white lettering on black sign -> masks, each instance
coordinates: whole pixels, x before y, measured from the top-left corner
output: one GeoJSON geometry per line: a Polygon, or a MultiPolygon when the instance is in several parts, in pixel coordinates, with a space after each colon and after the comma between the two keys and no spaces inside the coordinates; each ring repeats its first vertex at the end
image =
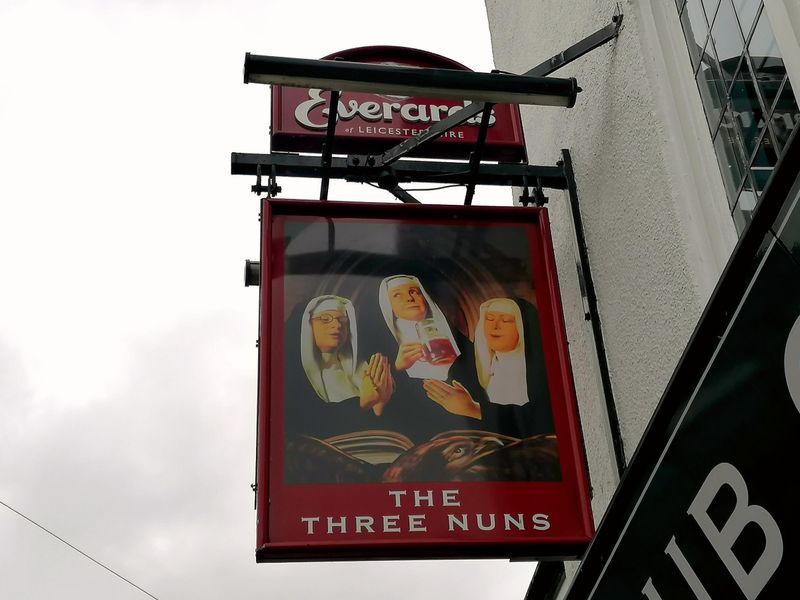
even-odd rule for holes
{"type": "Polygon", "coordinates": [[[791,329],[789,333],[785,348],[784,357],[784,366],[785,376],[789,392],[796,408],[800,411],[800,317],[798,317],[791,329]]]}
{"type": "MultiPolygon", "coordinates": [[[[715,466],[709,473],[689,507],[687,513],[692,516],[730,573],[739,588],[748,600],[755,600],[777,570],[783,555],[783,541],[778,525],[772,516],[761,506],[748,503],[748,492],[746,483],[740,472],[732,465],[724,462],[715,466]],[[761,555],[748,572],[733,552],[733,547],[747,525],[753,524],[764,534],[765,547],[761,555]],[[736,502],[731,514],[721,527],[717,528],[708,513],[709,508],[724,485],[734,492],[736,502]]],[[[710,600],[712,598],[672,536],[664,551],[673,561],[698,600],[710,600]]],[[[650,600],[662,600],[650,577],[641,592],[650,600]]]]}

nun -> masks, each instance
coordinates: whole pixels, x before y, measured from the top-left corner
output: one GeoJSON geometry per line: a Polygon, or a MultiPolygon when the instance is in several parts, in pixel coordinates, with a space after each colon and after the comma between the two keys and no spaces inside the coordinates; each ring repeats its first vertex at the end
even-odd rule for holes
{"type": "Polygon", "coordinates": [[[537,309],[531,304],[521,299],[493,298],[481,304],[475,335],[475,362],[478,380],[485,391],[485,413],[494,421],[498,431],[523,437],[539,433],[551,433],[553,429],[552,414],[537,309]]]}
{"type": "Polygon", "coordinates": [[[409,275],[394,275],[384,279],[379,286],[379,303],[385,323],[398,345],[398,349],[394,364],[395,370],[405,372],[410,378],[421,379],[447,380],[450,368],[461,353],[445,316],[428,294],[417,277],[409,275]],[[432,341],[436,342],[436,348],[431,345],[432,341]]]}
{"type": "Polygon", "coordinates": [[[524,330],[520,308],[514,301],[506,298],[495,298],[481,304],[479,311],[479,319],[475,334],[475,348],[476,370],[480,384],[486,391],[488,401],[497,404],[522,406],[531,401],[528,394],[524,335],[519,334],[524,330]]]}
{"type": "Polygon", "coordinates": [[[481,421],[483,429],[520,438],[554,432],[553,420],[537,310],[532,304],[521,299],[493,298],[481,304],[474,342],[474,365],[481,393],[474,393],[456,382],[451,385],[436,381],[425,382],[425,389],[429,397],[450,412],[481,421]]]}
{"type": "Polygon", "coordinates": [[[300,320],[299,355],[289,349],[287,356],[285,409],[288,428],[319,437],[323,437],[375,427],[394,390],[394,384],[387,357],[374,353],[367,362],[359,365],[358,358],[356,314],[353,305],[348,299],[333,295],[324,295],[312,299],[305,307],[300,320]],[[302,374],[297,371],[296,357],[302,367],[302,374]]]}
{"type": "Polygon", "coordinates": [[[452,329],[442,311],[416,276],[403,274],[386,277],[379,285],[379,305],[386,327],[378,345],[382,353],[395,359],[390,362],[395,372],[397,387],[396,398],[388,407],[386,414],[396,425],[399,430],[417,443],[423,442],[444,431],[463,429],[475,429],[480,427],[478,406],[471,398],[482,393],[475,374],[471,341],[456,329],[452,329]],[[457,394],[460,410],[452,410],[453,402],[440,401],[444,395],[448,397],[457,394]]]}

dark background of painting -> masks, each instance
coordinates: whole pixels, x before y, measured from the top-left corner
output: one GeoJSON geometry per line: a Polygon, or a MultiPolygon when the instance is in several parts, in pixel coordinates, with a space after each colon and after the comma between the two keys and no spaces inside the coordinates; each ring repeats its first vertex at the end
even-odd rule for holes
{"type": "Polygon", "coordinates": [[[536,304],[527,231],[524,225],[504,224],[463,224],[451,225],[346,219],[287,218],[285,225],[285,313],[288,318],[296,307],[319,295],[334,294],[348,298],[354,303],[359,321],[359,335],[372,326],[387,329],[378,307],[378,286],[383,278],[397,274],[409,274],[419,278],[427,292],[443,311],[450,324],[472,340],[480,303],[493,297],[519,297],[536,304]]]}
{"type": "MultiPolygon", "coordinates": [[[[430,441],[435,435],[462,430],[491,432],[466,444],[460,457],[476,453],[499,433],[514,438],[554,432],[538,316],[531,306],[535,299],[530,249],[530,225],[511,223],[497,225],[463,221],[452,223],[389,220],[292,216],[284,218],[277,243],[283,248],[283,291],[286,430],[319,438],[385,429],[409,437],[415,445],[430,441]],[[403,372],[394,372],[395,390],[381,417],[358,407],[357,399],[334,403],[321,402],[307,384],[304,372],[299,367],[300,354],[298,341],[303,312],[310,298],[333,294],[352,300],[356,314],[357,364],[362,364],[376,351],[393,362],[398,348],[380,310],[379,287],[385,277],[404,273],[417,277],[450,324],[460,355],[450,369],[447,383],[459,382],[483,408],[481,420],[450,413],[427,396],[421,379],[412,378],[403,372]],[[515,298],[523,314],[523,326],[528,360],[529,394],[533,402],[523,407],[490,405],[477,378],[473,343],[481,303],[498,296],[515,298]]],[[[311,455],[318,464],[325,448],[309,448],[307,442],[293,441],[292,464],[307,465],[311,455]]],[[[419,464],[414,476],[450,479],[443,466],[425,462],[429,469],[419,464]]],[[[511,461],[532,465],[540,463],[535,451],[526,459],[495,456],[496,468],[511,461]]],[[[302,476],[319,483],[338,480],[340,465],[335,472],[302,476]]],[[[425,460],[437,461],[452,449],[449,443],[433,451],[425,460]]],[[[523,479],[544,477],[531,466],[523,479]]],[[[547,478],[558,476],[558,466],[547,478]]]]}

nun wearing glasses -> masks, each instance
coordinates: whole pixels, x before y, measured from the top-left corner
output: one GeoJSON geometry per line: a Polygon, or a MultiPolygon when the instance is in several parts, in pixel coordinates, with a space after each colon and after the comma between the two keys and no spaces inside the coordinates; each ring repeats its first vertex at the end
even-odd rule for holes
{"type": "Polygon", "coordinates": [[[285,391],[285,409],[287,429],[321,438],[339,434],[379,427],[381,416],[394,391],[394,383],[387,357],[375,353],[367,361],[359,363],[356,315],[353,305],[348,299],[333,295],[323,295],[312,299],[306,306],[300,318],[299,352],[291,338],[294,328],[287,326],[287,341],[285,391]],[[297,370],[298,362],[303,371],[297,370]]]}

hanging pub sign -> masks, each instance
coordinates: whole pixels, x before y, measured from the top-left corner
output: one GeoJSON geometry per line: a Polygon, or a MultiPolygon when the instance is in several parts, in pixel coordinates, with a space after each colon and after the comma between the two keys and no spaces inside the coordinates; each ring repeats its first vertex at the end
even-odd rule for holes
{"type": "Polygon", "coordinates": [[[257,561],[363,558],[442,557],[575,557],[582,553],[593,534],[585,466],[546,210],[533,209],[264,200],[262,214],[257,506],[257,561]]]}
{"type": "MultiPolygon", "coordinates": [[[[337,107],[338,116],[334,153],[380,153],[419,133],[468,105],[470,101],[455,101],[438,98],[410,97],[369,93],[343,92],[337,107]]],[[[320,153],[325,136],[328,118],[330,92],[322,90],[272,85],[271,150],[320,153]]],[[[519,107],[511,104],[497,104],[492,109],[482,155],[484,159],[511,162],[522,162],[526,157],[519,107]]],[[[470,70],[461,64],[436,54],[416,49],[388,46],[376,46],[344,50],[327,56],[322,60],[338,58],[353,62],[401,66],[470,70]]],[[[452,129],[430,143],[422,145],[410,155],[435,158],[467,159],[477,140],[481,116],[477,115],[462,125],[452,129]]]]}
{"type": "Polygon", "coordinates": [[[800,174],[800,137],[795,132],[695,331],[615,495],[567,596],[568,600],[620,598],[666,599],[671,598],[723,598],[770,599],[796,596],[796,568],[800,559],[797,468],[797,434],[800,429],[800,174]]]}

